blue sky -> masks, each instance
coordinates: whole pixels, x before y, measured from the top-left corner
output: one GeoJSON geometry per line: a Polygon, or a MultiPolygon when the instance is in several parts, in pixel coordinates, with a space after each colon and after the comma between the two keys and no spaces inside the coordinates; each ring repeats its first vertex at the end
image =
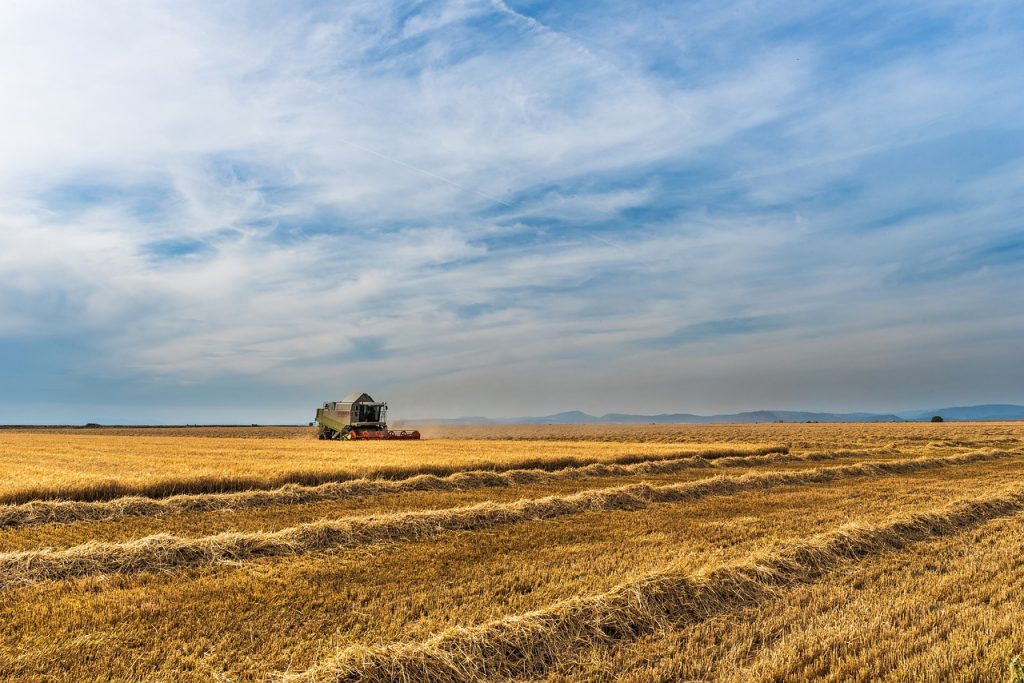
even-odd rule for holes
{"type": "Polygon", "coordinates": [[[404,416],[521,415],[578,409],[594,412],[725,412],[749,409],[890,410],[985,402],[1024,402],[1024,67],[1024,6],[1017,2],[563,2],[9,2],[0,12],[0,325],[0,422],[295,422],[308,420],[317,403],[361,389],[388,400],[404,416]]]}

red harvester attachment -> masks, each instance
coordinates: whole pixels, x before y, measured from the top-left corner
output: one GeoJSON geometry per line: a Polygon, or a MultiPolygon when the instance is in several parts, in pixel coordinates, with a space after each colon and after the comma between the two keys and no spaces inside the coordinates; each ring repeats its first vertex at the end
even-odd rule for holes
{"type": "Polygon", "coordinates": [[[421,438],[419,430],[365,430],[353,429],[348,432],[347,437],[343,436],[342,439],[355,440],[417,440],[421,438]]]}

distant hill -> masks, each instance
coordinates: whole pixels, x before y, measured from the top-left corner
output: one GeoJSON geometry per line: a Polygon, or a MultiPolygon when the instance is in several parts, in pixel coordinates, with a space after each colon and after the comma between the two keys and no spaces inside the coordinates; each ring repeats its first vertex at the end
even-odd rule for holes
{"type": "Polygon", "coordinates": [[[905,420],[893,414],[855,413],[829,413],[794,411],[762,410],[731,414],[721,414],[706,416],[684,413],[649,415],[611,413],[597,416],[578,411],[569,411],[550,415],[513,418],[486,418],[478,416],[431,420],[440,424],[652,424],[715,424],[738,423],[803,422],[900,422],[905,420]]]}
{"type": "Polygon", "coordinates": [[[987,404],[983,405],[951,407],[922,411],[914,411],[907,413],[900,413],[901,417],[910,420],[928,420],[937,415],[948,421],[988,421],[1011,420],[1024,420],[1024,406],[1009,404],[987,404]]]}
{"type": "Polygon", "coordinates": [[[704,416],[686,413],[675,413],[651,415],[612,413],[597,416],[579,411],[560,412],[552,415],[511,418],[489,418],[478,416],[431,420],[416,420],[412,422],[431,422],[441,424],[712,424],[739,423],[804,422],[883,422],[928,421],[937,414],[947,421],[979,421],[1024,420],[1024,405],[991,404],[986,405],[954,407],[931,410],[917,410],[898,413],[871,413],[865,412],[843,413],[773,410],[764,410],[704,416]]]}

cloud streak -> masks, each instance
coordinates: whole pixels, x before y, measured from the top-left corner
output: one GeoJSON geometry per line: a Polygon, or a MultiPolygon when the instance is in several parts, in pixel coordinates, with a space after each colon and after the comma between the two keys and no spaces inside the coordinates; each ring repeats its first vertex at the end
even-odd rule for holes
{"type": "Polygon", "coordinates": [[[359,387],[385,395],[408,416],[621,409],[611,394],[628,400],[632,411],[722,412],[751,408],[880,409],[974,401],[1023,401],[1013,348],[1024,328],[1015,299],[1020,287],[1024,84],[1021,10],[1011,2],[825,5],[701,3],[643,9],[602,1],[572,14],[543,2],[309,3],[286,7],[246,2],[83,5],[27,2],[5,5],[0,29],[0,84],[12,104],[0,111],[0,371],[0,421],[37,421],[38,405],[63,405],[69,420],[251,421],[246,401],[260,395],[262,420],[301,421],[318,401],[359,387]],[[70,337],[79,349],[47,367],[32,350],[57,348],[70,337]]]}

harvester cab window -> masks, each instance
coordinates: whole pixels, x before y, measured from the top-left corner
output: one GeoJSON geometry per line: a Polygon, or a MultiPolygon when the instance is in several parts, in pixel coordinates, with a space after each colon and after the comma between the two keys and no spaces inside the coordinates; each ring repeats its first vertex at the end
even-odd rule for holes
{"type": "Polygon", "coordinates": [[[360,405],[360,416],[358,421],[363,422],[380,422],[380,406],[364,405],[360,405]]]}

